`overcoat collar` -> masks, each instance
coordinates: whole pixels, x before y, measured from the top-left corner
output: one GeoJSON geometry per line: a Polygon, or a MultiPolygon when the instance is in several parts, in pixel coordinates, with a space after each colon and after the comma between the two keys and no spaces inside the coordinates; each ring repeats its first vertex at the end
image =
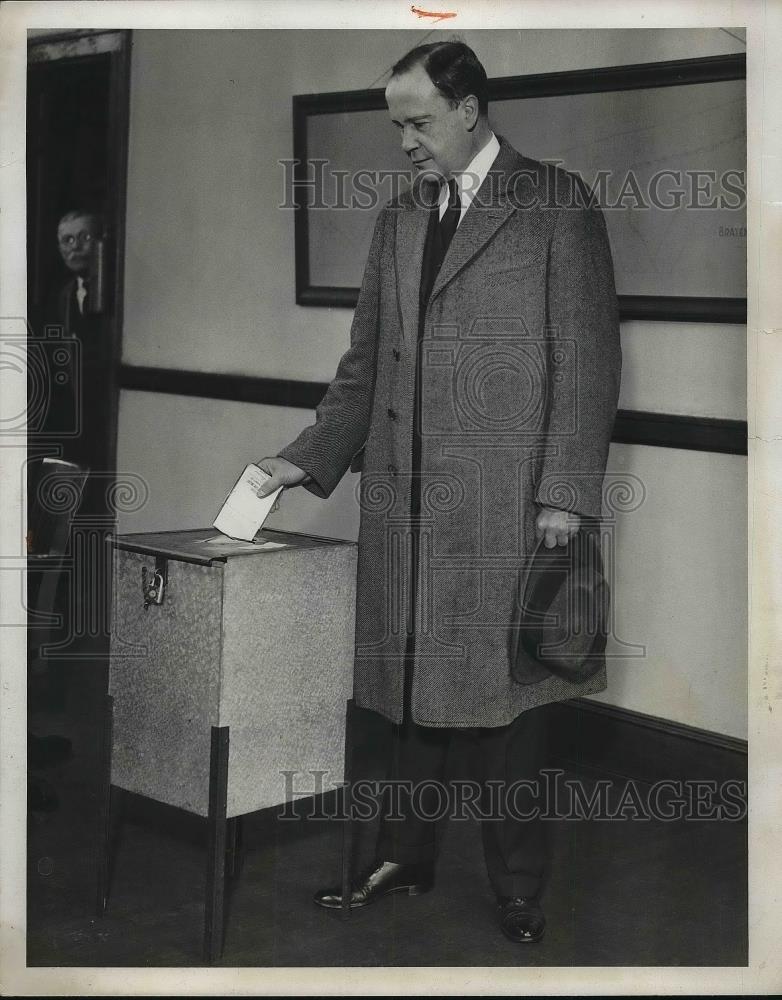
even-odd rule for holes
{"type": "MultiPolygon", "coordinates": [[[[500,151],[457,228],[431,292],[430,302],[486,244],[509,217],[514,208],[514,201],[507,196],[508,182],[519,170],[524,158],[499,134],[500,151]]],[[[400,199],[400,210],[397,222],[396,261],[399,300],[405,339],[414,345],[417,339],[420,284],[429,213],[438,198],[439,191],[436,185],[418,178],[409,193],[400,199]]]]}

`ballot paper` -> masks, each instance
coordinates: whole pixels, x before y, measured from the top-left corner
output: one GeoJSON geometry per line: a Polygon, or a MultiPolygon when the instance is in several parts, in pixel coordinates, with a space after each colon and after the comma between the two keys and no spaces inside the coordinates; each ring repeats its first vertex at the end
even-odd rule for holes
{"type": "Polygon", "coordinates": [[[212,525],[229,538],[251,541],[262,526],[274,503],[282,487],[279,487],[266,497],[257,497],[256,490],[271,477],[256,465],[251,463],[247,465],[228,496],[212,525]]]}

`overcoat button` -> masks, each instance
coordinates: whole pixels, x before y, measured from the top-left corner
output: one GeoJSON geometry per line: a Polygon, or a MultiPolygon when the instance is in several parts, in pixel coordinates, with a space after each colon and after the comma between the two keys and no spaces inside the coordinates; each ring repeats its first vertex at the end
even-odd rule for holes
{"type": "Polygon", "coordinates": [[[396,349],[393,349],[392,353],[393,353],[394,360],[399,361],[401,357],[400,351],[396,349]]]}
{"type": "Polygon", "coordinates": [[[390,473],[392,474],[396,474],[397,470],[396,466],[392,464],[388,464],[387,468],[390,473]]]}
{"type": "Polygon", "coordinates": [[[391,420],[396,420],[397,415],[395,411],[391,408],[388,408],[387,413],[388,411],[388,415],[391,420]]]}

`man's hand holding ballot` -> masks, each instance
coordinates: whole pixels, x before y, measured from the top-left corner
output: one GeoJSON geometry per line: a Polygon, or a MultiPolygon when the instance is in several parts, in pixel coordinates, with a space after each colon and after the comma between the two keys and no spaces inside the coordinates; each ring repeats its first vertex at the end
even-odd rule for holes
{"type": "Polygon", "coordinates": [[[261,485],[257,492],[257,497],[264,497],[281,487],[291,487],[307,482],[310,478],[306,472],[284,458],[278,457],[266,457],[254,463],[271,477],[261,485]]]}
{"type": "Polygon", "coordinates": [[[278,495],[282,490],[282,485],[270,486],[271,476],[258,465],[252,463],[247,465],[226,499],[213,525],[224,534],[232,538],[247,541],[253,540],[269,514],[278,507],[278,495]],[[266,488],[263,493],[259,492],[262,486],[266,488]]]}

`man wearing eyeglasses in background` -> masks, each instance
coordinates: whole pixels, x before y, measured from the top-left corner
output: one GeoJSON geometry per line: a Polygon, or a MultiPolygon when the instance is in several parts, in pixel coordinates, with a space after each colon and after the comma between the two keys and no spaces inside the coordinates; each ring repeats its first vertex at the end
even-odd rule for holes
{"type": "Polygon", "coordinates": [[[79,372],[72,372],[64,391],[72,394],[68,400],[53,398],[47,424],[56,435],[60,408],[65,406],[64,413],[73,412],[72,407],[77,406],[79,432],[77,436],[63,439],[63,457],[89,467],[94,473],[102,463],[100,444],[103,436],[103,425],[108,418],[104,386],[110,349],[100,316],[94,312],[91,282],[96,244],[102,234],[101,218],[97,212],[82,208],[73,208],[60,217],[57,228],[57,243],[61,258],[69,273],[68,279],[58,289],[46,316],[46,324],[59,326],[65,336],[78,340],[79,348],[74,360],[79,367],[79,372]]]}
{"type": "Polygon", "coordinates": [[[59,221],[57,231],[58,248],[63,261],[71,276],[60,291],[59,302],[59,315],[68,334],[76,333],[83,324],[84,317],[89,317],[88,297],[90,292],[89,279],[92,262],[94,245],[99,236],[99,221],[96,214],[78,209],[74,209],[65,213],[59,221]]]}

